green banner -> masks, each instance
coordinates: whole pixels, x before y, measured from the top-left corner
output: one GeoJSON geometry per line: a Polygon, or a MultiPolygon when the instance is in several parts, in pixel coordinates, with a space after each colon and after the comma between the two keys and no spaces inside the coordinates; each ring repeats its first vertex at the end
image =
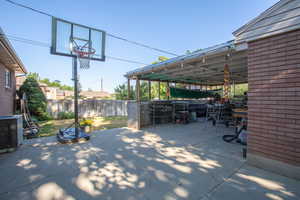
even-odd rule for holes
{"type": "Polygon", "coordinates": [[[199,99],[201,98],[216,97],[220,95],[218,94],[221,89],[219,90],[211,90],[207,91],[195,90],[191,90],[187,89],[179,88],[170,87],[170,96],[176,98],[182,98],[199,99]]]}

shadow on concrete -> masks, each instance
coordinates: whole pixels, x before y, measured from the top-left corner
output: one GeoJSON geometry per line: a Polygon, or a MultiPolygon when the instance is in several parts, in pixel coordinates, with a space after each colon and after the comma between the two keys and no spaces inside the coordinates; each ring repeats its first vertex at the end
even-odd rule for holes
{"type": "Polygon", "coordinates": [[[54,137],[36,139],[29,141],[16,152],[0,156],[0,199],[36,199],[40,200],[73,199],[197,199],[219,199],[239,195],[245,195],[245,200],[256,192],[258,199],[297,199],[297,191],[294,186],[299,186],[299,182],[282,177],[268,174],[251,167],[243,167],[245,162],[241,157],[241,145],[222,142],[222,135],[234,131],[221,125],[214,127],[204,121],[186,125],[168,125],[149,128],[141,131],[137,131],[125,128],[107,130],[93,134],[90,142],[80,144],[62,145],[57,143],[54,137]]]}

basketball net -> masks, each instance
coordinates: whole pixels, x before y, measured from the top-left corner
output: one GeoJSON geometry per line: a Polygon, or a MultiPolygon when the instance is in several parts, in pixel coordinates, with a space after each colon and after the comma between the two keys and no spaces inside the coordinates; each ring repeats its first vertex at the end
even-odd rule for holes
{"type": "Polygon", "coordinates": [[[79,61],[80,67],[80,69],[89,69],[90,67],[90,58],[88,57],[80,56],[78,53],[77,57],[79,61]]]}
{"type": "Polygon", "coordinates": [[[80,69],[89,69],[90,67],[90,60],[92,56],[93,55],[94,55],[96,51],[91,47],[90,46],[88,41],[84,46],[79,46],[74,40],[70,42],[72,42],[74,46],[72,47],[72,51],[77,57],[79,61],[80,67],[80,69]]]}

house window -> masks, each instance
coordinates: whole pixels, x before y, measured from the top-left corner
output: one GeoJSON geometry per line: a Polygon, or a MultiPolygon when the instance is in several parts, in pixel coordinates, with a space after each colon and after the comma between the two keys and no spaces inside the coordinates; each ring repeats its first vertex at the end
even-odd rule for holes
{"type": "Polygon", "coordinates": [[[11,71],[7,70],[5,72],[5,88],[11,88],[12,86],[11,71]]]}

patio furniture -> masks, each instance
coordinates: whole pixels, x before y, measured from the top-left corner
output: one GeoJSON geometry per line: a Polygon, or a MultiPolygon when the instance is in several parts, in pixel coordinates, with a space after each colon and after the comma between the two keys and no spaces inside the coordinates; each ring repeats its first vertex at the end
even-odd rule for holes
{"type": "Polygon", "coordinates": [[[228,103],[229,104],[225,104],[221,107],[220,112],[220,114],[219,121],[223,123],[228,127],[231,125],[235,126],[234,121],[232,115],[232,105],[228,103]]]}
{"type": "Polygon", "coordinates": [[[207,105],[206,120],[212,120],[213,125],[215,125],[217,121],[221,120],[220,119],[223,107],[223,104],[212,104],[214,105],[209,104],[207,105]]]}

